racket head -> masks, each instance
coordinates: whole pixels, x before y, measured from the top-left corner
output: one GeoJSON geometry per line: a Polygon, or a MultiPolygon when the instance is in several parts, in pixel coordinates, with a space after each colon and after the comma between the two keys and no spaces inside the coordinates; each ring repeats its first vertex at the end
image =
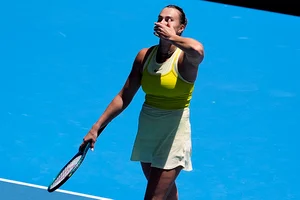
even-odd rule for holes
{"type": "Polygon", "coordinates": [[[81,152],[80,150],[76,155],[72,157],[68,163],[62,168],[54,179],[48,187],[47,189],[49,193],[54,191],[63,185],[76,171],[79,168],[83,161],[90,147],[91,143],[90,141],[81,152]]]}

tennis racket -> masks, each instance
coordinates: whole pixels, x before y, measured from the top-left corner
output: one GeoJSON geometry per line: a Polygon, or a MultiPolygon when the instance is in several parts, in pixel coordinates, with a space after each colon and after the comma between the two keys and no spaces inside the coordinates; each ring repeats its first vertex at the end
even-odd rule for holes
{"type": "MultiPolygon", "coordinates": [[[[63,185],[76,171],[80,166],[84,160],[87,153],[90,147],[91,143],[92,142],[88,142],[84,149],[80,149],[71,159],[61,170],[55,178],[48,187],[48,192],[52,192],[54,191],[63,185]]],[[[101,128],[98,133],[102,132],[106,126],[105,126],[101,128]]]]}

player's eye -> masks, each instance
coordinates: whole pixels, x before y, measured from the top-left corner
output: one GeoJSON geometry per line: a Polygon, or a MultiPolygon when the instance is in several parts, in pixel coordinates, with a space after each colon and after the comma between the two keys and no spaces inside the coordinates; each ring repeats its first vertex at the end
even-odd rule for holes
{"type": "Polygon", "coordinates": [[[166,17],[165,21],[167,22],[172,21],[174,20],[170,17],[166,17]]]}

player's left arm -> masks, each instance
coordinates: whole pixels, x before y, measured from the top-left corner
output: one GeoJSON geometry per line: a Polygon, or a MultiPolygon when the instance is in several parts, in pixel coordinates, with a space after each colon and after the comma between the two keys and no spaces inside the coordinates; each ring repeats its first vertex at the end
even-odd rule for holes
{"type": "Polygon", "coordinates": [[[186,62],[195,67],[198,67],[201,62],[203,61],[204,57],[204,48],[202,44],[198,41],[192,38],[184,37],[177,35],[173,35],[169,38],[169,42],[181,49],[184,53],[184,62],[186,62]]]}

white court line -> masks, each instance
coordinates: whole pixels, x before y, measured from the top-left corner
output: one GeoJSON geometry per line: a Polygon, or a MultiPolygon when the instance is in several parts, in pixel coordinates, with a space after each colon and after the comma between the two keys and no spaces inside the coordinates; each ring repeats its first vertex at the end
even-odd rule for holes
{"type": "MultiPolygon", "coordinates": [[[[106,198],[90,195],[85,194],[69,191],[63,190],[57,189],[56,192],[78,196],[79,196],[92,199],[99,200],[113,200],[111,199],[106,198]]],[[[40,189],[47,190],[47,187],[33,184],[22,182],[6,179],[0,178],[0,182],[3,182],[15,184],[24,186],[36,188],[40,189]]]]}

